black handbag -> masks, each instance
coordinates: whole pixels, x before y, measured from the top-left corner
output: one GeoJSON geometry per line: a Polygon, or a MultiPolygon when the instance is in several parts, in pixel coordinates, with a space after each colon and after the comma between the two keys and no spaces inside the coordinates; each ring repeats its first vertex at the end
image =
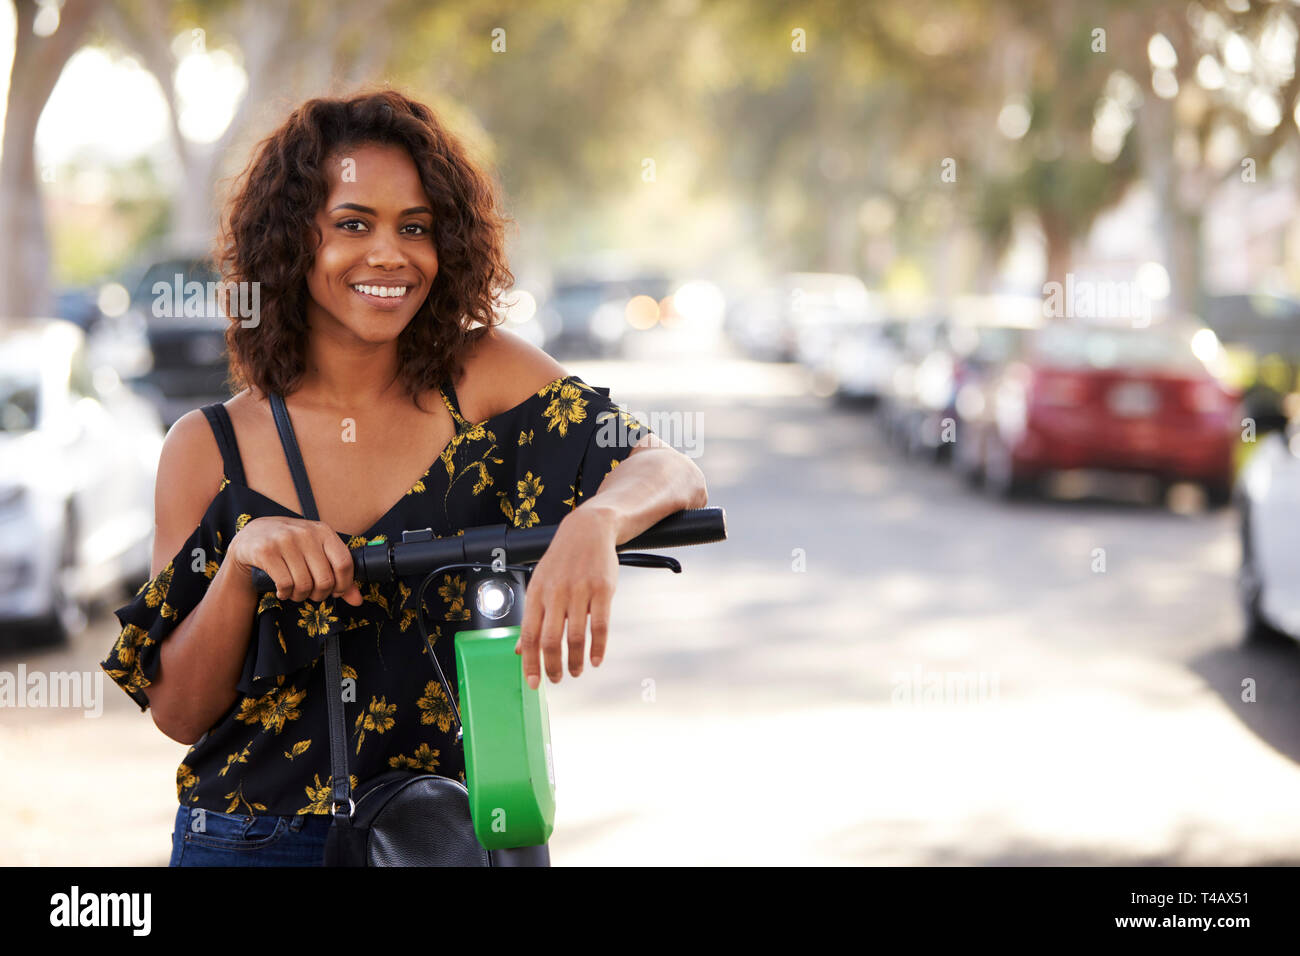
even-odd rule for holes
{"type": "MultiPolygon", "coordinates": [[[[348,772],[345,721],[341,691],[343,684],[338,633],[326,635],[324,650],[332,780],[332,822],[325,847],[324,866],[479,866],[508,865],[506,856],[499,860],[479,843],[471,820],[468,789],[457,780],[436,774],[399,770],[387,771],[359,784],[353,795],[348,772]]],[[[271,394],[270,403],[305,518],[319,520],[304,465],[284,400],[279,394],[271,394]]],[[[450,701],[451,691],[440,672],[438,676],[450,701]]]]}

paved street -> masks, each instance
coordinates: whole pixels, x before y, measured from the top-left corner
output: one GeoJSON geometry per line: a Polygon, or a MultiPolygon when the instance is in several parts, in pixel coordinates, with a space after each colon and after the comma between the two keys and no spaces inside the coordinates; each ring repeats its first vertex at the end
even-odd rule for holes
{"type": "MultiPolygon", "coordinates": [[[[549,688],[559,809],[551,853],[556,864],[1294,864],[1299,862],[1300,650],[1248,651],[1240,646],[1232,576],[1238,556],[1233,512],[1182,514],[1140,503],[1095,499],[1002,505],[966,490],[944,469],[899,460],[863,411],[838,409],[811,393],[800,369],[702,359],[673,365],[569,362],[568,367],[638,412],[696,411],[712,503],[727,509],[729,541],[676,552],[684,573],[622,567],[608,657],[601,667],[549,688]],[[1254,681],[1256,702],[1241,701],[1247,680],[1254,681]]],[[[175,799],[174,771],[186,748],[167,740],[126,696],[105,680],[105,712],[95,720],[59,710],[0,709],[5,815],[0,820],[0,864],[166,864],[175,799]]],[[[59,651],[3,658],[0,669],[91,670],[116,637],[112,615],[99,614],[86,634],[59,651]]]]}

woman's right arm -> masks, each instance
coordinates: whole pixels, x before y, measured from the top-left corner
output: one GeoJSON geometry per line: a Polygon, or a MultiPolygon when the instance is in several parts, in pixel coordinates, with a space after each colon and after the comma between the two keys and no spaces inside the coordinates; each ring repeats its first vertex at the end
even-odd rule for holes
{"type": "MultiPolygon", "coordinates": [[[[250,567],[261,566],[282,586],[280,594],[294,601],[340,596],[356,607],[362,598],[353,580],[351,555],[335,533],[322,523],[277,516],[250,520],[234,537],[202,599],[159,647],[158,670],[152,682],[144,689],[156,726],[171,739],[193,745],[238,699],[237,685],[250,642],[259,596],[251,583],[250,567]]],[[[170,429],[161,453],[155,489],[155,530],[151,577],[156,577],[200,523],[219,486],[224,469],[215,439],[201,410],[187,413],[170,429]]]]}

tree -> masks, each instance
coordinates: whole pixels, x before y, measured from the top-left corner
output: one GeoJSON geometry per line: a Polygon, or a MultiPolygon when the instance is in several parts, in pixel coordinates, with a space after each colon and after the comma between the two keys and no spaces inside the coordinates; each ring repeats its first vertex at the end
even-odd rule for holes
{"type": "Polygon", "coordinates": [[[0,166],[0,318],[46,316],[53,310],[49,287],[50,259],[45,216],[35,159],[35,135],[38,121],[68,59],[78,49],[100,6],[102,0],[66,0],[57,16],[57,28],[48,33],[50,15],[34,0],[17,0],[15,50],[7,101],[0,166]],[[39,25],[44,35],[34,31],[39,25]]]}

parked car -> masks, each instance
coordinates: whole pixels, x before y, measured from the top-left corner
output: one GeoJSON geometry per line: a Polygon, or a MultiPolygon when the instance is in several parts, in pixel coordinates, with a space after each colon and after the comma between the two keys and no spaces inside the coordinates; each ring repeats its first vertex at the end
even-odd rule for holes
{"type": "Polygon", "coordinates": [[[565,273],[554,281],[551,292],[540,309],[537,318],[544,333],[547,351],[558,357],[612,357],[621,355],[628,336],[636,331],[626,318],[626,306],[635,296],[646,295],[661,303],[670,293],[670,279],[661,273],[618,270],[611,273],[565,273]]]}
{"type": "Polygon", "coordinates": [[[1022,358],[1009,362],[966,400],[962,437],[958,441],[959,467],[973,483],[982,482],[996,496],[1011,497],[1034,490],[1041,478],[1057,470],[1089,469],[1153,475],[1166,485],[1176,481],[1200,482],[1212,507],[1226,504],[1231,494],[1234,446],[1240,438],[1234,411],[1240,396],[1216,375],[1219,346],[1212,331],[1192,321],[1165,321],[1143,328],[1078,321],[1055,321],[1032,333],[1022,358]]]}
{"type": "Polygon", "coordinates": [[[877,405],[892,385],[894,374],[902,359],[903,340],[906,326],[902,321],[891,319],[859,326],[846,331],[836,345],[827,363],[834,382],[834,397],[840,402],[864,402],[872,406],[877,405]]]}
{"type": "Polygon", "coordinates": [[[888,441],[902,452],[909,453],[915,446],[915,436],[919,429],[925,403],[918,393],[918,389],[923,381],[933,381],[933,374],[927,379],[920,377],[921,370],[928,358],[942,347],[949,329],[949,317],[945,314],[932,313],[917,318],[905,324],[902,330],[902,342],[891,380],[881,402],[879,420],[888,441]]]}
{"type": "Polygon", "coordinates": [[[9,324],[0,329],[0,627],[6,634],[31,626],[46,641],[60,641],[84,624],[86,604],[136,588],[148,578],[152,550],[154,480],[164,432],[159,416],[149,403],[122,385],[111,368],[89,364],[84,332],[66,320],[50,319],[9,324]]]}
{"type": "Polygon", "coordinates": [[[1259,449],[1242,468],[1233,494],[1238,507],[1241,550],[1238,590],[1245,621],[1245,636],[1248,642],[1262,644],[1300,640],[1300,590],[1295,586],[1300,577],[1300,551],[1294,530],[1300,526],[1300,430],[1286,425],[1286,419],[1281,414],[1257,423],[1263,434],[1257,434],[1259,449]]]}
{"type": "Polygon", "coordinates": [[[880,319],[872,314],[872,301],[865,284],[856,276],[834,273],[786,273],[735,299],[728,311],[725,328],[729,338],[744,354],[761,361],[800,362],[816,371],[824,371],[831,356],[837,336],[843,329],[880,319]]]}
{"type": "Polygon", "coordinates": [[[204,404],[227,399],[230,395],[226,382],[229,368],[224,336],[229,320],[206,306],[206,284],[220,279],[210,262],[200,257],[176,256],[153,261],[139,271],[127,287],[131,294],[131,304],[124,321],[144,322],[153,364],[144,374],[131,380],[131,385],[155,404],[167,428],[185,413],[204,404]],[[205,292],[204,308],[180,310],[201,312],[196,315],[177,314],[176,299],[187,299],[196,282],[205,292]],[[185,290],[182,297],[173,290],[185,290]]]}
{"type": "MultiPolygon", "coordinates": [[[[1204,307],[1206,324],[1210,326],[1224,345],[1229,381],[1243,393],[1241,416],[1258,420],[1263,417],[1275,417],[1281,414],[1285,396],[1300,389],[1300,299],[1257,292],[1207,296],[1204,307]]],[[[1258,445],[1242,444],[1239,459],[1244,460],[1258,445]]]]}
{"type": "Polygon", "coordinates": [[[987,377],[1019,353],[1030,331],[1043,325],[1041,301],[1037,298],[1013,295],[969,295],[955,298],[949,305],[948,316],[914,370],[912,387],[902,400],[900,445],[908,454],[929,456],[938,462],[947,460],[960,440],[961,422],[958,400],[963,391],[978,388],[987,377]]]}

